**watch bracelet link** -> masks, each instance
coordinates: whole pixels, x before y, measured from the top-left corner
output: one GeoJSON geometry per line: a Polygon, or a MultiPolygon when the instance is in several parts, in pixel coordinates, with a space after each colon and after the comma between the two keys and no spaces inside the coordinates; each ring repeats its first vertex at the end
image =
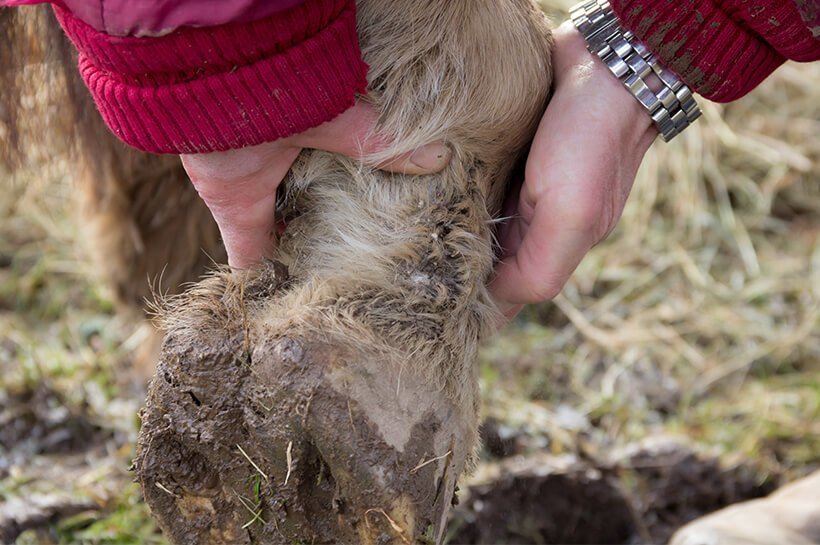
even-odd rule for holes
{"type": "Polygon", "coordinates": [[[611,8],[608,0],[588,0],[571,8],[570,15],[574,25],[586,40],[588,49],[602,59],[609,69],[627,88],[648,112],[663,140],[668,142],[701,116],[701,112],[690,89],[674,74],[661,66],[656,56],[652,53],[629,31],[623,28],[611,8]],[[646,80],[653,72],[663,85],[656,94],[647,84],[646,80]]]}

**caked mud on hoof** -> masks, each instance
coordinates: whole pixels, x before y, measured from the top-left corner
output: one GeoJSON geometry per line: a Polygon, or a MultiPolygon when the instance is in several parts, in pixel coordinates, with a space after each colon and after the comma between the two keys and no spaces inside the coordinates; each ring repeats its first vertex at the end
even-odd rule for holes
{"type": "Polygon", "coordinates": [[[247,321],[254,299],[271,295],[285,283],[283,267],[272,267],[249,283],[238,283],[229,275],[211,278],[199,289],[200,299],[188,300],[185,313],[174,317],[182,325],[167,334],[158,371],[141,414],[143,422],[135,468],[148,503],[167,536],[176,544],[281,543],[433,543],[440,541],[458,477],[472,448],[471,423],[435,385],[406,371],[378,354],[359,351],[343,340],[296,335],[247,321]]]}
{"type": "Polygon", "coordinates": [[[477,442],[478,384],[478,343],[488,335],[499,316],[486,285],[493,266],[492,219],[499,214],[507,180],[535,131],[550,90],[550,28],[532,0],[479,1],[474,0],[357,0],[357,29],[364,61],[369,65],[367,102],[379,113],[379,132],[395,137],[384,157],[397,157],[426,143],[445,140],[452,150],[452,159],[439,174],[416,177],[380,171],[343,156],[315,150],[302,152],[286,178],[280,210],[288,225],[274,253],[283,265],[252,273],[220,273],[197,285],[164,315],[166,338],[157,375],[149,391],[135,465],[147,502],[174,544],[264,543],[269,544],[389,544],[440,543],[455,484],[477,442]]]}

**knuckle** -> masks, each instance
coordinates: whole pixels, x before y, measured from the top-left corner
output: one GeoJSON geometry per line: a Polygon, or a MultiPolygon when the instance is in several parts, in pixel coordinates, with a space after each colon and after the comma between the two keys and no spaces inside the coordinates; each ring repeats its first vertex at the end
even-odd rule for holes
{"type": "Polygon", "coordinates": [[[532,301],[537,303],[549,301],[556,297],[560,292],[563,286],[564,282],[551,279],[534,286],[531,290],[531,297],[532,301]]]}
{"type": "Polygon", "coordinates": [[[523,278],[524,291],[527,303],[539,303],[549,301],[558,295],[563,287],[567,279],[560,275],[552,271],[546,273],[543,271],[530,270],[523,278]]]}
{"type": "Polygon", "coordinates": [[[571,205],[564,206],[560,216],[561,222],[564,228],[584,232],[597,231],[602,222],[604,216],[601,204],[596,199],[580,199],[571,205]]]}

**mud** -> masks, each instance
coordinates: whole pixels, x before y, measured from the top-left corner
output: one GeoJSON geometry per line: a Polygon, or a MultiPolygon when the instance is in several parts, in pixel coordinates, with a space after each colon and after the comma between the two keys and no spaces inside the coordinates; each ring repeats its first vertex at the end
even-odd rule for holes
{"type": "MultiPolygon", "coordinates": [[[[482,468],[475,485],[466,488],[463,503],[456,509],[448,531],[450,544],[613,544],[666,543],[677,529],[689,522],[731,504],[765,496],[777,487],[772,479],[761,480],[750,465],[743,464],[727,465],[675,442],[661,441],[634,445],[612,453],[608,459],[584,460],[574,457],[555,458],[538,452],[506,458],[482,468]]],[[[484,425],[485,433],[496,428],[497,422],[484,425]]],[[[505,435],[521,438],[510,429],[505,435]]]]}
{"type": "MultiPolygon", "coordinates": [[[[471,455],[473,420],[428,377],[404,370],[399,347],[382,350],[357,341],[358,329],[345,334],[347,321],[335,321],[333,329],[321,325],[339,309],[312,302],[299,310],[301,319],[281,314],[281,301],[298,288],[282,264],[272,263],[249,277],[223,272],[197,285],[168,316],[169,325],[158,372],[141,415],[143,423],[134,466],[145,497],[166,536],[175,544],[288,543],[394,544],[443,542],[456,482],[471,455]]],[[[491,479],[470,488],[449,527],[450,543],[631,543],[664,542],[681,524],[731,503],[764,495],[772,486],[759,484],[753,471],[741,466],[733,468],[674,443],[660,441],[640,445],[596,459],[555,460],[548,457],[522,458],[519,453],[533,450],[525,434],[490,421],[483,430],[488,450],[504,458],[491,479]]]]}
{"type": "Polygon", "coordinates": [[[520,430],[501,422],[494,418],[488,418],[481,425],[479,429],[479,434],[481,439],[482,451],[482,459],[495,460],[522,454],[528,450],[529,446],[529,438],[520,430]]]}
{"type": "Polygon", "coordinates": [[[95,424],[83,408],[69,405],[59,393],[54,391],[44,384],[40,384],[35,387],[6,392],[0,399],[0,477],[8,469],[8,465],[17,460],[39,454],[69,454],[85,450],[87,445],[102,442],[111,434],[95,424]]]}
{"type": "Polygon", "coordinates": [[[636,531],[636,524],[628,501],[619,490],[616,480],[598,470],[577,462],[567,464],[561,460],[540,456],[530,459],[508,461],[495,470],[499,473],[490,482],[473,487],[468,491],[468,498],[456,511],[451,525],[449,541],[452,545],[514,543],[550,544],[625,543],[636,531]]]}
{"type": "Polygon", "coordinates": [[[752,466],[745,463],[725,464],[716,458],[700,454],[682,445],[667,440],[654,444],[637,445],[616,455],[615,463],[620,467],[621,478],[628,488],[648,534],[656,542],[666,543],[676,529],[699,517],[735,503],[765,496],[777,488],[777,484],[771,476],[763,478],[756,474],[752,466]]]}
{"type": "MultiPolygon", "coordinates": [[[[285,268],[273,265],[250,282],[232,285],[226,276],[212,278],[202,297],[218,294],[224,302],[242,298],[244,305],[214,306],[216,312],[176,317],[189,326],[179,334],[170,333],[165,341],[157,375],[150,387],[147,403],[141,414],[142,428],[134,467],[151,510],[171,542],[180,544],[263,543],[434,543],[444,528],[457,477],[467,457],[460,414],[435,388],[406,376],[398,392],[387,362],[348,347],[342,339],[297,338],[245,326],[259,321],[235,314],[236,308],[247,310],[261,296],[268,297],[287,282],[285,268]]],[[[188,301],[188,308],[197,308],[197,301],[188,301]]]]}

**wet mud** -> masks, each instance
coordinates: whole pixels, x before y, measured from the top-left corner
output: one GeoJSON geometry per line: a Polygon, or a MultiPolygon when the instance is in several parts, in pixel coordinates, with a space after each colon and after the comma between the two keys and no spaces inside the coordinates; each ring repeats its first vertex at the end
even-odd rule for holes
{"type": "MultiPolygon", "coordinates": [[[[760,479],[751,466],[743,464],[727,465],[716,458],[700,454],[679,443],[664,441],[656,443],[637,444],[614,452],[605,459],[581,459],[574,456],[556,457],[537,452],[513,456],[488,464],[476,484],[466,488],[464,500],[454,513],[450,526],[448,543],[455,545],[480,544],[611,544],[666,543],[677,529],[689,522],[731,504],[765,496],[777,487],[773,479],[760,479]]],[[[484,423],[485,434],[497,441],[498,435],[494,423],[484,423]]],[[[505,444],[509,446],[516,436],[508,429],[505,444]]],[[[492,442],[484,448],[499,449],[499,442],[492,442]]]]}
{"type": "Polygon", "coordinates": [[[42,383],[38,385],[4,392],[0,400],[0,477],[9,465],[22,457],[43,454],[58,455],[84,451],[88,445],[104,441],[111,435],[98,426],[81,407],[68,403],[60,393],[42,383]]]}
{"type": "MultiPolygon", "coordinates": [[[[257,298],[266,298],[286,283],[285,268],[273,266],[251,282],[226,286],[224,277],[212,278],[206,289],[210,311],[176,318],[187,326],[166,336],[158,371],[141,414],[142,427],[134,466],[147,502],[167,537],[175,544],[280,543],[435,543],[443,532],[457,478],[469,453],[465,451],[466,423],[452,404],[424,381],[405,375],[399,391],[389,364],[376,354],[358,352],[343,341],[291,335],[255,326],[261,320],[246,321],[242,315],[257,298]],[[242,301],[239,305],[213,303],[217,301],[242,301]]],[[[200,309],[195,300],[187,306],[200,309]]]]}

